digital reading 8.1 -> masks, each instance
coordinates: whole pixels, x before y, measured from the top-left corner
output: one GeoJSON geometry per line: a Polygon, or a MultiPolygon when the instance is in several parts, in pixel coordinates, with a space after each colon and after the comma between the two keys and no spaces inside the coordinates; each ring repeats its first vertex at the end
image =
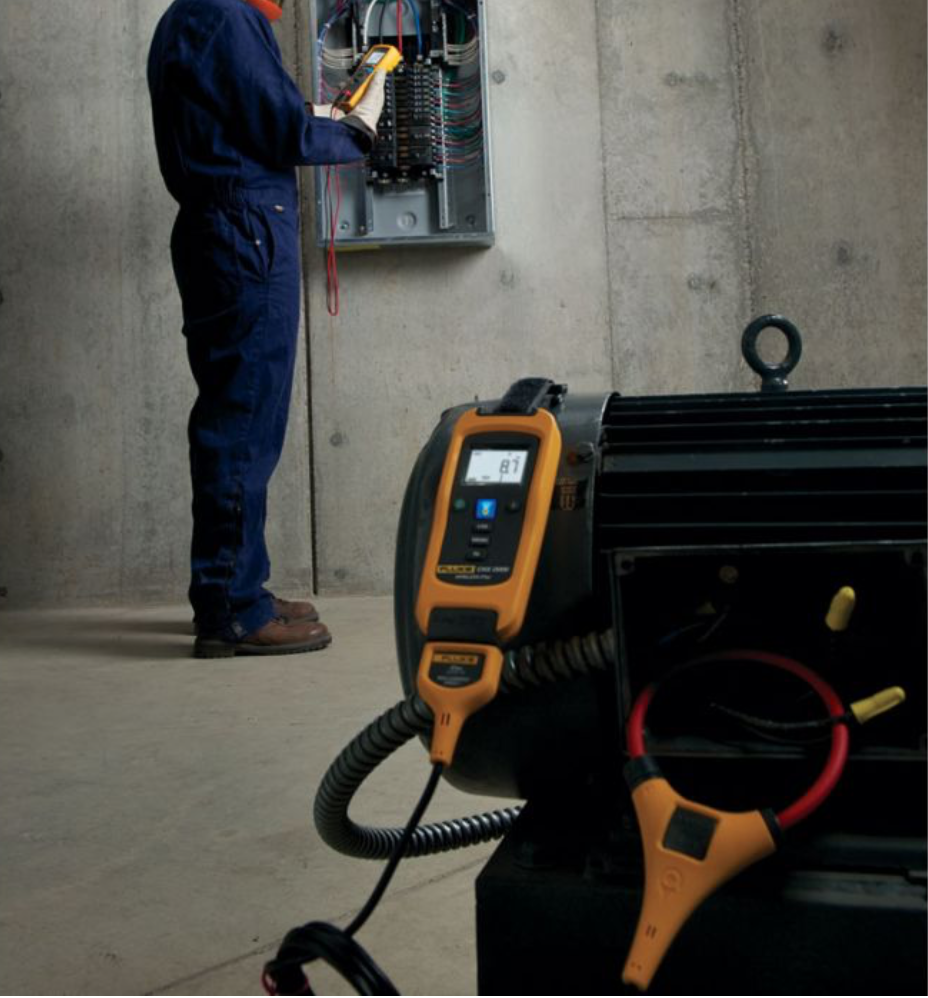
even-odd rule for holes
{"type": "Polygon", "coordinates": [[[474,449],[471,453],[464,479],[464,485],[505,484],[521,484],[524,475],[528,450],[482,449],[474,449]]]}

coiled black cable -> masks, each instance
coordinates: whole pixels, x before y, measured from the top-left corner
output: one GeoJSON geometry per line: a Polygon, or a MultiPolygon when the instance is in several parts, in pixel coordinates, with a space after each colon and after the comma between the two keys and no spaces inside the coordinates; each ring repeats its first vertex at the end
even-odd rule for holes
{"type": "Polygon", "coordinates": [[[521,647],[506,654],[500,685],[500,692],[514,692],[545,683],[571,679],[580,676],[586,676],[595,671],[602,671],[612,666],[616,660],[615,630],[610,629],[603,632],[592,632],[586,635],[521,647]]]}
{"type": "MultiPolygon", "coordinates": [[[[356,858],[383,859],[392,855],[405,830],[401,828],[381,828],[358,825],[349,818],[348,809],[352,798],[367,776],[386,758],[412,738],[428,733],[432,725],[432,711],[415,693],[378,717],[346,746],[326,772],[314,802],[314,822],[322,840],[336,851],[356,858]]],[[[499,692],[510,693],[607,669],[615,660],[615,638],[613,630],[521,647],[506,654],[499,692]]],[[[413,857],[449,851],[502,838],[522,809],[515,807],[415,827],[402,855],[413,857]]]]}
{"type": "MultiPolygon", "coordinates": [[[[373,828],[356,825],[346,814],[355,792],[372,770],[409,739],[429,732],[433,719],[431,709],[414,694],[381,715],[354,738],[330,766],[320,786],[314,805],[315,823],[322,839],[333,848],[352,857],[390,860],[367,902],[345,930],[322,922],[310,922],[288,932],[274,960],[267,962],[262,979],[268,994],[314,994],[302,966],[318,958],[330,963],[362,995],[398,995],[394,984],[353,937],[375,909],[402,858],[447,851],[499,838],[510,828],[521,808],[510,808],[423,826],[418,824],[435,791],[443,767],[434,764],[427,786],[407,825],[402,828],[373,828]]],[[[506,654],[499,692],[508,693],[605,669],[614,659],[615,643],[612,631],[524,647],[506,654]]]]}

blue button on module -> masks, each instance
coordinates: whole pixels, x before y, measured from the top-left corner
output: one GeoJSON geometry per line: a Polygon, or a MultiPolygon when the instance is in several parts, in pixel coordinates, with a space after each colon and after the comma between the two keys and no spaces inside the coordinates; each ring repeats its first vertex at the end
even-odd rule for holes
{"type": "Polygon", "coordinates": [[[493,499],[481,499],[476,502],[476,520],[490,520],[495,519],[497,511],[497,501],[494,497],[493,499]]]}

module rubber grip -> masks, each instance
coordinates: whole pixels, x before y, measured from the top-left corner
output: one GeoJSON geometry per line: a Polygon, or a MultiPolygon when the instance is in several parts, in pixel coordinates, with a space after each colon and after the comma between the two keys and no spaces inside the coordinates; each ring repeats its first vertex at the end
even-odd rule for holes
{"type": "Polygon", "coordinates": [[[663,777],[657,776],[638,783],[631,793],[642,837],[645,873],[642,907],[633,942],[623,970],[622,981],[643,991],[647,989],[663,958],[680,929],[699,904],[719,887],[742,870],[775,851],[776,843],[765,816],[759,811],[737,813],[721,811],[688,800],[677,793],[663,777]]]}

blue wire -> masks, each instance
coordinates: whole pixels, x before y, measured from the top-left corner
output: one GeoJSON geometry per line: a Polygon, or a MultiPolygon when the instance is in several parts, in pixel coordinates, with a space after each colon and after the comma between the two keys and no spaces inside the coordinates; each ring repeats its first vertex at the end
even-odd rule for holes
{"type": "Polygon", "coordinates": [[[324,24],[318,37],[318,43],[322,45],[328,32],[333,24],[345,13],[350,5],[348,0],[341,0],[341,1],[332,15],[324,24]]]}
{"type": "Polygon", "coordinates": [[[417,41],[417,54],[421,55],[423,52],[423,40],[420,17],[416,4],[411,0],[404,0],[405,4],[412,12],[416,27],[417,41]]]}

